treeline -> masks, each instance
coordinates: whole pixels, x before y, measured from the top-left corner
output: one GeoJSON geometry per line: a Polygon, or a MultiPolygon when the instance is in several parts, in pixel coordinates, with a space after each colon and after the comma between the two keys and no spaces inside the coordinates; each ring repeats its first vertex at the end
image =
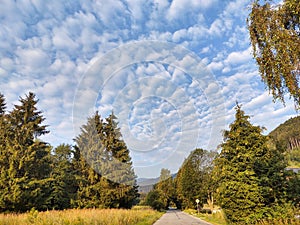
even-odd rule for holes
{"type": "Polygon", "coordinates": [[[161,172],[160,180],[148,194],[145,199],[146,203],[159,210],[174,206],[181,209],[196,208],[196,199],[199,200],[199,209],[200,211],[205,203],[211,211],[215,209],[216,205],[222,209],[226,217],[227,221],[231,224],[252,224],[264,219],[294,218],[295,209],[299,209],[300,197],[300,179],[299,174],[286,170],[287,162],[285,155],[286,149],[282,143],[271,137],[262,134],[263,129],[261,127],[252,125],[249,121],[249,116],[246,115],[238,104],[236,108],[235,120],[223,134],[224,140],[220,147],[219,153],[211,152],[201,149],[196,149],[192,151],[179,170],[176,177],[172,177],[169,170],[163,168],[161,172]]]}
{"type": "Polygon", "coordinates": [[[6,109],[6,101],[4,95],[0,93],[0,212],[24,212],[34,208],[38,210],[75,208],[129,208],[136,203],[138,195],[136,181],[129,152],[118,128],[117,119],[113,113],[103,120],[98,113],[87,119],[87,124],[82,126],[80,134],[74,140],[77,145],[73,146],[62,144],[54,148],[48,143],[42,141],[40,137],[48,133],[47,126],[43,124],[45,119],[42,114],[37,108],[38,101],[34,93],[30,93],[23,98],[19,98],[19,105],[15,105],[9,113],[6,109]]]}
{"type": "Polygon", "coordinates": [[[286,157],[288,160],[289,167],[300,167],[300,116],[297,116],[286,121],[282,124],[280,125],[268,135],[272,136],[271,137],[281,143],[283,147],[287,149],[286,153],[286,157]]]}

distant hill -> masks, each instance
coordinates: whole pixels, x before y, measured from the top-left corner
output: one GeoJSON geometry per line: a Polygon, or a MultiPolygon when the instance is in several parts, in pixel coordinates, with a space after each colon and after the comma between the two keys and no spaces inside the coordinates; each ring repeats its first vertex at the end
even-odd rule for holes
{"type": "Polygon", "coordinates": [[[300,116],[297,116],[286,121],[282,124],[281,124],[271,132],[270,132],[269,136],[273,137],[276,141],[280,141],[281,142],[286,146],[287,150],[292,150],[300,147],[300,116]]]}
{"type": "Polygon", "coordinates": [[[159,181],[159,178],[138,178],[137,181],[137,183],[139,187],[138,189],[140,193],[147,193],[152,190],[154,185],[159,181]]]}
{"type": "MultiPolygon", "coordinates": [[[[139,192],[142,193],[146,193],[150,192],[153,188],[154,185],[159,182],[159,177],[155,178],[139,178],[137,179],[137,183],[139,187],[139,192]]],[[[173,179],[176,177],[177,173],[171,175],[173,179]]]]}
{"type": "Polygon", "coordinates": [[[300,168],[300,116],[297,116],[286,121],[282,124],[281,124],[271,132],[270,132],[269,136],[271,137],[276,141],[281,142],[286,149],[286,156],[290,168],[300,168]]]}

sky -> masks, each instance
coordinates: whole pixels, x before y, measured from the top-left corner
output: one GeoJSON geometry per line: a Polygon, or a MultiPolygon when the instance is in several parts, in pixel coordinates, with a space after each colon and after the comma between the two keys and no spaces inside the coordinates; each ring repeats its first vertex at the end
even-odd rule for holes
{"type": "Polygon", "coordinates": [[[8,109],[12,109],[14,104],[19,104],[18,99],[29,92],[34,92],[39,100],[38,109],[42,111],[50,133],[41,138],[54,146],[64,143],[74,145],[73,139],[79,134],[81,126],[86,123],[87,118],[98,110],[103,118],[109,115],[112,111],[116,114],[123,137],[130,151],[135,172],[140,177],[158,177],[161,169],[166,167],[175,173],[189,153],[196,148],[215,150],[222,141],[222,133],[234,119],[236,102],[242,105],[242,109],[249,115],[251,123],[267,128],[266,134],[289,118],[297,115],[292,101],[287,99],[285,107],[281,102],[273,102],[270,94],[261,80],[256,63],[252,56],[246,21],[251,5],[250,0],[80,0],[51,1],[35,0],[15,1],[1,0],[0,15],[0,91],[6,98],[8,109]]]}

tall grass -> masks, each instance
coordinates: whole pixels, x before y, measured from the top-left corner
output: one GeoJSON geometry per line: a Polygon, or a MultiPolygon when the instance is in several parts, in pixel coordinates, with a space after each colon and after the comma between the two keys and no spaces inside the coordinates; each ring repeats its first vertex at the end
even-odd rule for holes
{"type": "Polygon", "coordinates": [[[22,214],[0,214],[0,224],[3,225],[33,225],[31,224],[40,225],[150,225],[154,223],[162,214],[162,213],[149,209],[132,210],[112,209],[69,209],[71,210],[55,211],[37,212],[36,210],[32,210],[28,213],[22,214]]]}
{"type": "Polygon", "coordinates": [[[256,225],[300,225],[300,220],[298,219],[275,219],[277,220],[273,219],[275,220],[267,220],[261,221],[255,224],[256,225]]]}
{"type": "Polygon", "coordinates": [[[228,225],[226,221],[224,213],[222,211],[217,213],[212,214],[204,213],[200,213],[198,214],[197,210],[191,209],[186,210],[184,211],[189,214],[200,218],[201,219],[206,221],[214,225],[228,225]]]}
{"type": "MultiPolygon", "coordinates": [[[[224,213],[222,211],[217,213],[212,214],[200,213],[198,214],[196,210],[192,209],[189,209],[184,211],[192,215],[200,218],[214,225],[232,225],[228,223],[227,224],[224,213]]],[[[300,219],[298,218],[290,218],[288,219],[273,219],[269,220],[265,219],[254,224],[256,225],[300,225],[300,219]]]]}

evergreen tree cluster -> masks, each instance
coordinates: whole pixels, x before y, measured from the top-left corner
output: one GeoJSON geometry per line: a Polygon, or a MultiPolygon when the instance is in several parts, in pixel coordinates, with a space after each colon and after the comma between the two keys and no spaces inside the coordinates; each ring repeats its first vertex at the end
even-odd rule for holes
{"type": "Polygon", "coordinates": [[[78,194],[76,204],[80,207],[120,208],[129,208],[135,203],[138,196],[136,181],[136,177],[133,170],[128,148],[122,138],[121,132],[117,125],[116,117],[113,113],[104,121],[103,121],[97,111],[94,116],[89,118],[87,124],[82,126],[80,135],[75,138],[76,146],[76,168],[80,173],[78,194]]]}
{"type": "Polygon", "coordinates": [[[226,217],[227,221],[231,224],[254,224],[260,220],[274,218],[289,218],[293,217],[294,207],[299,207],[300,191],[300,179],[299,174],[286,170],[287,165],[287,161],[285,157],[286,150],[283,145],[268,136],[262,134],[263,128],[251,124],[248,117],[244,112],[237,103],[234,123],[230,124],[230,129],[224,132],[224,141],[220,146],[221,152],[211,152],[201,149],[195,149],[184,162],[180,168],[175,178],[170,177],[168,170],[163,169],[161,173],[161,179],[151,192],[146,197],[146,202],[153,207],[157,209],[167,208],[173,200],[177,208],[193,208],[202,211],[202,207],[206,204],[209,208],[210,213],[214,210],[216,205],[222,209],[226,217]],[[196,199],[200,200],[196,205],[196,199]]]}
{"type": "Polygon", "coordinates": [[[113,113],[104,121],[100,117],[97,112],[93,117],[89,118],[87,124],[82,126],[81,132],[75,139],[76,146],[62,144],[55,148],[40,139],[44,135],[48,133],[47,126],[43,124],[45,119],[37,107],[36,94],[30,93],[24,97],[19,99],[20,104],[14,106],[10,113],[6,109],[6,101],[4,95],[0,93],[0,212],[24,212],[34,208],[38,210],[97,207],[98,208],[130,208],[136,201],[138,196],[135,176],[128,150],[117,125],[116,118],[113,113]]]}
{"type": "Polygon", "coordinates": [[[232,222],[245,224],[254,222],[257,220],[270,217],[283,216],[283,214],[277,215],[278,209],[285,205],[288,201],[287,190],[289,184],[287,178],[289,174],[285,171],[286,163],[284,159],[283,150],[272,143],[268,137],[263,135],[261,127],[252,125],[249,121],[249,116],[245,115],[244,111],[237,104],[236,111],[235,120],[230,126],[230,130],[224,132],[224,142],[221,146],[222,150],[219,156],[215,161],[214,177],[218,184],[218,202],[224,211],[228,220],[232,222]]]}

